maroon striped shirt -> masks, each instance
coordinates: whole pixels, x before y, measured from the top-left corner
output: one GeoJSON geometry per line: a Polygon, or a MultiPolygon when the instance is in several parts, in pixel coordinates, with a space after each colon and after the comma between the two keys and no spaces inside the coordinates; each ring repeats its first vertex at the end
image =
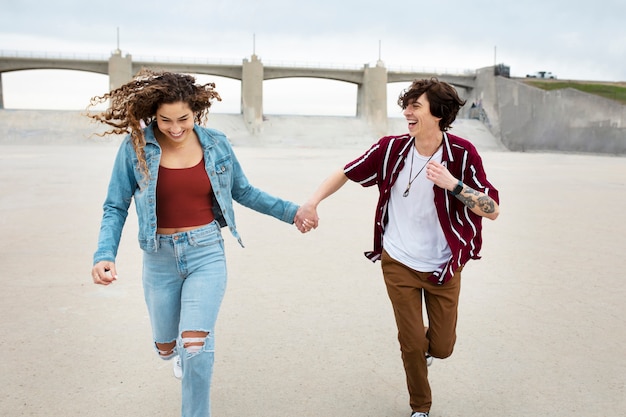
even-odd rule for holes
{"type": "MultiPolygon", "coordinates": [[[[372,251],[365,252],[365,256],[374,262],[380,259],[382,251],[384,230],[388,220],[388,207],[391,189],[395,182],[413,143],[412,138],[408,134],[400,136],[390,136],[382,138],[360,157],[344,166],[344,173],[349,179],[365,187],[377,185],[379,190],[379,197],[375,216],[374,247],[372,251]]],[[[431,275],[430,280],[440,285],[446,283],[453,275],[455,270],[472,259],[480,259],[482,221],[482,217],[476,214],[445,189],[434,185],[434,201],[441,226],[452,253],[450,259],[431,275]]],[[[498,191],[490,184],[483,169],[482,160],[475,147],[467,140],[444,132],[442,164],[447,167],[453,176],[461,180],[466,185],[489,196],[495,201],[499,203],[498,191]]]]}

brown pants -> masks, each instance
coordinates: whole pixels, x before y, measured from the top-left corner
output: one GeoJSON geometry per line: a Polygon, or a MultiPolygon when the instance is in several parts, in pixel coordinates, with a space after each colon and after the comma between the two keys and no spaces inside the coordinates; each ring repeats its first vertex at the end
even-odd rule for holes
{"type": "Polygon", "coordinates": [[[446,358],[452,354],[456,339],[457,312],[460,289],[461,267],[445,285],[435,285],[426,278],[432,273],[416,271],[393,259],[383,250],[381,265],[388,292],[393,308],[398,330],[398,338],[402,355],[410,398],[410,405],[413,411],[429,412],[432,401],[431,391],[428,379],[428,370],[425,358],[427,352],[435,358],[446,358]],[[425,331],[422,309],[422,295],[425,303],[429,330],[425,331]]]}

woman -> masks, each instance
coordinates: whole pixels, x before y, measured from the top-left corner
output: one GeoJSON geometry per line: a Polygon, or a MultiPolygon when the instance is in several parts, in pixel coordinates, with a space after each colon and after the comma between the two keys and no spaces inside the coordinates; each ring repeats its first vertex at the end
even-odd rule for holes
{"type": "MultiPolygon", "coordinates": [[[[210,417],[210,383],[214,359],[214,328],[227,283],[226,267],[221,227],[227,226],[241,244],[234,217],[233,199],[244,206],[292,224],[298,208],[296,204],[270,195],[250,185],[225,135],[221,132],[203,127],[213,100],[221,100],[212,83],[201,85],[190,75],[143,70],[130,82],[102,96],[92,98],[90,107],[109,101],[109,108],[90,117],[111,127],[105,134],[128,134],[121,144],[115,161],[106,199],[92,275],[95,284],[108,285],[117,279],[115,260],[129,205],[134,197],[139,225],[139,244],[143,252],[143,287],[157,353],[164,360],[174,359],[175,375],[182,377],[182,416],[187,417],[210,417]]],[[[300,222],[299,230],[304,233],[309,229],[300,222]]]]}

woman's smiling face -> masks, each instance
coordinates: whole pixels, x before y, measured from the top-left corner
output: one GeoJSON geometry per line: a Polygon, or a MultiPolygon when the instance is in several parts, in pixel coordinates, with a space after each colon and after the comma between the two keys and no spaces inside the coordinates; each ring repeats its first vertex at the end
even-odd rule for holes
{"type": "Polygon", "coordinates": [[[160,105],[156,112],[156,120],[159,131],[169,140],[177,144],[180,144],[186,141],[190,134],[193,134],[194,120],[194,115],[191,109],[187,103],[181,101],[173,103],[165,103],[160,105]]]}

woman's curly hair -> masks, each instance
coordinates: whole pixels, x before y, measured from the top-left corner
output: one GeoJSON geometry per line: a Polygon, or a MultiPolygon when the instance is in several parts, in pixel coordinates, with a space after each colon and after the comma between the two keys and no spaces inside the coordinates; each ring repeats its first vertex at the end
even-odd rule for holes
{"type": "Polygon", "coordinates": [[[215,83],[197,84],[194,76],[178,73],[153,70],[144,68],[129,82],[101,96],[94,97],[90,100],[89,109],[99,104],[108,103],[109,107],[104,111],[97,113],[88,113],[87,116],[98,122],[108,125],[110,129],[98,135],[121,134],[130,134],[132,144],[138,158],[140,170],[147,179],[149,175],[144,149],[146,143],[142,126],[147,126],[155,119],[157,110],[160,105],[181,102],[187,103],[194,114],[194,122],[201,125],[205,123],[213,100],[222,101],[215,88],[215,83]]]}
{"type": "Polygon", "coordinates": [[[400,95],[397,103],[404,111],[411,102],[416,100],[423,94],[425,94],[430,104],[430,111],[433,116],[440,118],[439,126],[442,131],[447,131],[456,118],[458,111],[466,102],[459,97],[454,87],[448,83],[440,81],[435,77],[430,79],[414,80],[410,87],[403,91],[400,95]]]}

